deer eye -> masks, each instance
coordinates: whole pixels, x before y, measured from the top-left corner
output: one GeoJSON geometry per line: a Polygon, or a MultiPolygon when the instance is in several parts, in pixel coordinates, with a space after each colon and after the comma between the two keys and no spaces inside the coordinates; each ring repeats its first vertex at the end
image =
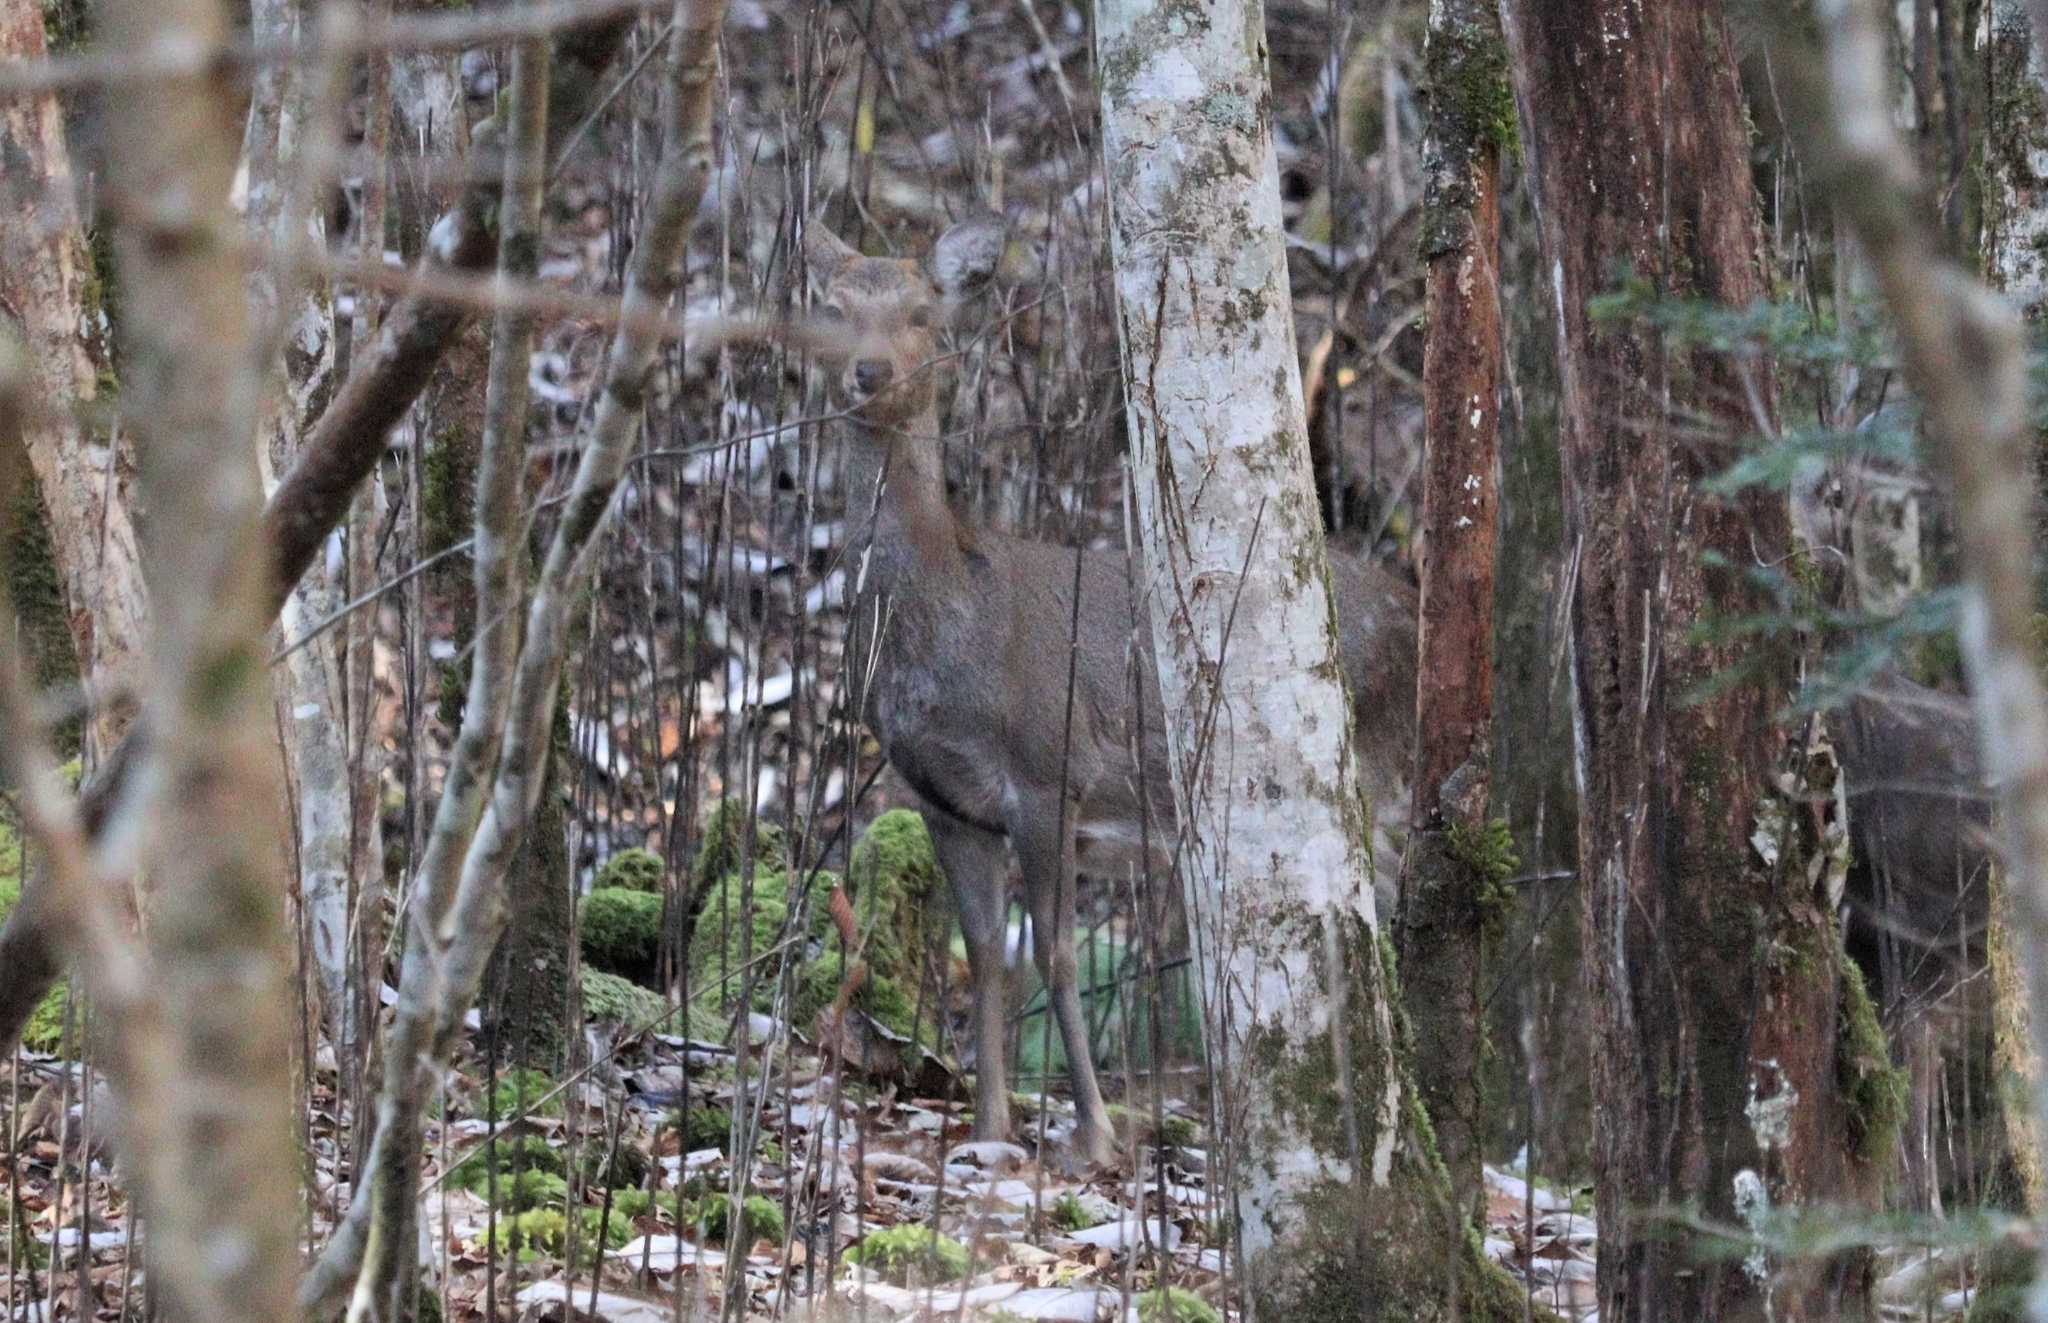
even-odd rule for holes
{"type": "Polygon", "coordinates": [[[932,326],[934,319],[934,310],[930,304],[920,304],[912,309],[909,315],[909,322],[912,327],[919,329],[928,329],[932,326]]]}

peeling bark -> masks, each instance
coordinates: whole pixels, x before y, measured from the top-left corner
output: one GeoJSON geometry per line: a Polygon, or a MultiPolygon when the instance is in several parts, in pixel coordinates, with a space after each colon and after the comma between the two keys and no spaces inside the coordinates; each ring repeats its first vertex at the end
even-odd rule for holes
{"type": "MultiPolygon", "coordinates": [[[[134,683],[137,657],[148,632],[148,601],[126,490],[113,445],[95,411],[112,369],[97,276],[78,213],[61,107],[54,95],[0,98],[0,310],[16,323],[34,363],[33,395],[41,407],[26,423],[26,441],[69,611],[69,628],[81,675],[94,689],[89,751],[97,760],[108,756],[126,725],[130,704],[116,698],[120,687],[134,683]]],[[[0,60],[34,60],[46,55],[43,7],[32,0],[0,2],[0,60]]]]}
{"type": "Polygon", "coordinates": [[[1430,126],[1425,149],[1424,255],[1426,263],[1425,422],[1414,826],[1402,888],[1397,937],[1405,995],[1416,1041],[1415,1078],[1459,1206],[1476,1211],[1481,1195],[1483,988],[1490,934],[1499,924],[1512,857],[1488,830],[1492,704],[1492,624],[1498,512],[1499,371],[1503,346],[1498,263],[1500,153],[1513,140],[1512,97],[1496,12],[1490,0],[1444,0],[1432,7],[1428,51],[1430,126]]]}
{"type": "Polygon", "coordinates": [[[1723,14],[1708,0],[1647,7],[1628,0],[1510,0],[1503,10],[1558,320],[1567,526],[1577,578],[1569,609],[1581,803],[1579,845],[1594,1036],[1594,1166],[1602,1231],[1599,1285],[1603,1320],[1834,1318],[1863,1292],[1859,1263],[1782,1265],[1763,1252],[1702,1262],[1660,1220],[1677,1210],[1739,1227],[1791,1208],[1859,1202],[1871,1177],[1848,1153],[1850,1126],[1839,1088],[1840,955],[1829,866],[1811,867],[1839,830],[1774,795],[1781,770],[1824,797],[1833,784],[1802,739],[1784,740],[1771,715],[1790,689],[1793,657],[1695,637],[1698,620],[1767,606],[1738,567],[1785,557],[1791,536],[1783,503],[1760,494],[1716,504],[1697,489],[1717,460],[1680,436],[1679,420],[1717,419],[1732,439],[1753,429],[1746,386],[1769,412],[1768,378],[1708,352],[1673,352],[1642,324],[1595,324],[1586,307],[1624,264],[1665,294],[1743,306],[1765,293],[1744,106],[1723,14]],[[1699,686],[1741,660],[1760,665],[1752,679],[1697,698],[1699,686]]]}

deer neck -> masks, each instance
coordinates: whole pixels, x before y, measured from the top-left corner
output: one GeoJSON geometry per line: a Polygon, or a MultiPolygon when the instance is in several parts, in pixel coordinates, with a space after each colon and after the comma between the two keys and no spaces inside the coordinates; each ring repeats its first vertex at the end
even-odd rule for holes
{"type": "Polygon", "coordinates": [[[946,503],[936,412],[929,411],[896,428],[853,422],[848,441],[849,482],[846,486],[850,571],[887,594],[915,588],[924,596],[940,581],[964,569],[968,542],[962,525],[946,503]]]}

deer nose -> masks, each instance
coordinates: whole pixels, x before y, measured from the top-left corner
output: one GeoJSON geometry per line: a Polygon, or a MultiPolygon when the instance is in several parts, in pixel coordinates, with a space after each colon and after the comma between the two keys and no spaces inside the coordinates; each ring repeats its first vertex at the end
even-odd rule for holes
{"type": "Polygon", "coordinates": [[[856,363],[854,373],[856,384],[864,394],[874,394],[888,385],[893,375],[893,365],[887,360],[865,359],[856,363]]]}

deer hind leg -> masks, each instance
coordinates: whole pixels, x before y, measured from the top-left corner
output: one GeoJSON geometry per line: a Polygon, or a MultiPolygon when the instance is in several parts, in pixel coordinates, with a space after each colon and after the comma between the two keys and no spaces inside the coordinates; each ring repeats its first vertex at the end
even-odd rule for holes
{"type": "MultiPolygon", "coordinates": [[[[1105,1165],[1115,1158],[1112,1134],[1094,1070],[1088,1025],[1079,996],[1075,945],[1074,866],[1071,829],[1062,840],[1061,816],[1055,803],[1028,814],[1012,838],[1018,853],[1032,925],[1034,957],[1047,991],[1062,1038],[1077,1115],[1076,1153],[1088,1160],[1105,1165]]],[[[1071,806],[1064,820],[1070,830],[1075,819],[1071,806]]]]}
{"type": "Polygon", "coordinates": [[[976,1055],[976,1098],[974,1135],[977,1140],[1010,1140],[1009,1095],[1004,1059],[1006,1034],[1006,954],[1007,860],[1004,837],[961,820],[933,806],[925,814],[937,858],[951,885],[967,951],[973,987],[973,1039],[976,1055]]]}

